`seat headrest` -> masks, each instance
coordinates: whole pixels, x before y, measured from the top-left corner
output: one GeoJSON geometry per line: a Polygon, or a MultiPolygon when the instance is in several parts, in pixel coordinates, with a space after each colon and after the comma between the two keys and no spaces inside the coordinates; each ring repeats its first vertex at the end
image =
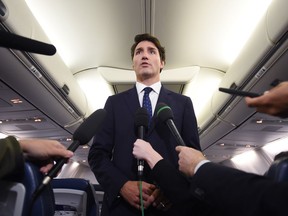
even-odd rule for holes
{"type": "Polygon", "coordinates": [[[95,192],[93,187],[89,180],[84,179],[80,178],[63,178],[57,179],[57,178],[52,180],[52,187],[55,189],[69,189],[78,190],[86,192],[87,196],[87,202],[86,207],[87,215],[98,215],[98,204],[96,203],[95,196],[95,192]]]}
{"type": "Polygon", "coordinates": [[[266,174],[265,175],[270,178],[278,182],[287,181],[288,181],[288,158],[283,158],[281,159],[275,160],[271,165],[268,170],[266,174]]]}
{"type": "MultiPolygon", "coordinates": [[[[26,191],[25,198],[23,213],[23,215],[28,215],[29,213],[29,208],[32,204],[32,200],[31,199],[32,195],[36,189],[41,183],[44,177],[44,176],[40,171],[38,166],[30,162],[25,162],[25,166],[24,171],[25,173],[22,182],[25,187],[26,191]]],[[[32,207],[32,214],[28,216],[39,216],[37,215],[46,216],[50,216],[54,215],[55,211],[55,201],[53,191],[51,184],[48,184],[42,192],[37,198],[34,203],[32,207]]]]}

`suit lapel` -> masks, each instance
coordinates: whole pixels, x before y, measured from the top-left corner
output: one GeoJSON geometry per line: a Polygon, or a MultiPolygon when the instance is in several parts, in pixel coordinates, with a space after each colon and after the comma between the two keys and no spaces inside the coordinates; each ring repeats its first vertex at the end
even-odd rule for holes
{"type": "Polygon", "coordinates": [[[140,107],[139,101],[136,88],[134,85],[134,88],[132,88],[125,93],[124,95],[124,99],[127,106],[127,108],[134,118],[136,112],[140,107]]]}

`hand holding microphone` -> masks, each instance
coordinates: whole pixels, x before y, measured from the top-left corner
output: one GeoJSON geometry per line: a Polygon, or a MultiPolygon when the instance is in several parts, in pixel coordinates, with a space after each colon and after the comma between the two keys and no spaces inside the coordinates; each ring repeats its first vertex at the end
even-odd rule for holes
{"type": "MultiPolygon", "coordinates": [[[[137,130],[137,137],[140,139],[144,140],[144,136],[146,131],[148,127],[149,122],[149,118],[147,110],[144,108],[142,107],[138,109],[135,115],[135,126],[137,130]]],[[[142,174],[143,176],[144,164],[144,160],[137,160],[138,172],[138,176],[141,180],[142,174]]]]}
{"type": "MultiPolygon", "coordinates": [[[[73,152],[81,145],[87,144],[99,129],[106,115],[106,111],[104,109],[100,109],[98,110],[97,110],[88,117],[76,130],[73,135],[73,140],[72,144],[67,149],[73,152]]],[[[62,167],[67,161],[67,159],[63,158],[59,160],[56,163],[48,173],[43,180],[41,186],[40,184],[34,193],[34,197],[37,197],[44,188],[51,180],[54,176],[55,177],[62,167]]]]}

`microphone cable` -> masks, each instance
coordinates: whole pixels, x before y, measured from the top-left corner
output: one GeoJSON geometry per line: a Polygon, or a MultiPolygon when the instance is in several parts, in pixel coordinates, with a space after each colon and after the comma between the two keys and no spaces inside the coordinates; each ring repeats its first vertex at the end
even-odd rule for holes
{"type": "Polygon", "coordinates": [[[144,216],[144,205],[143,201],[142,186],[142,180],[140,180],[139,182],[140,186],[139,184],[140,190],[140,205],[141,215],[144,216]]]}
{"type": "MultiPolygon", "coordinates": [[[[142,107],[138,109],[135,114],[135,127],[137,131],[137,137],[140,139],[144,140],[145,133],[148,127],[149,121],[149,117],[146,108],[142,107]]],[[[140,208],[142,216],[144,216],[144,205],[143,201],[142,184],[142,180],[144,168],[144,160],[139,160],[137,161],[138,165],[138,176],[139,182],[140,208]]]]}

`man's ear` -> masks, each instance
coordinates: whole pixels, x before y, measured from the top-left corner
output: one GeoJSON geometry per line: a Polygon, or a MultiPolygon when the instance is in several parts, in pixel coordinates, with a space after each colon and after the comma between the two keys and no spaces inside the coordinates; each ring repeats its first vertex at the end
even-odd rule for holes
{"type": "Polygon", "coordinates": [[[160,70],[160,74],[163,69],[165,64],[165,62],[164,61],[161,61],[160,70]]]}

